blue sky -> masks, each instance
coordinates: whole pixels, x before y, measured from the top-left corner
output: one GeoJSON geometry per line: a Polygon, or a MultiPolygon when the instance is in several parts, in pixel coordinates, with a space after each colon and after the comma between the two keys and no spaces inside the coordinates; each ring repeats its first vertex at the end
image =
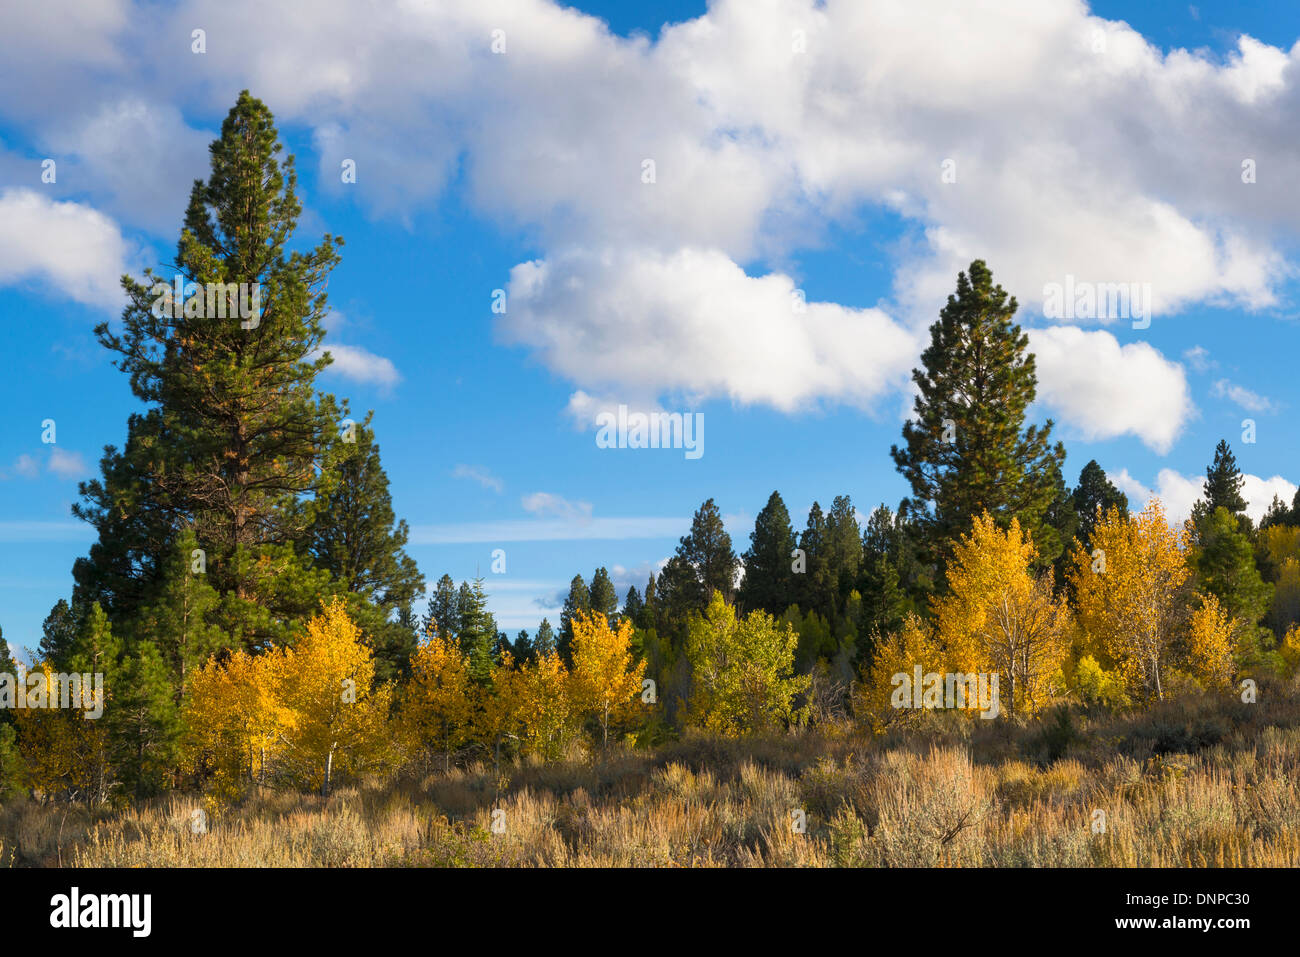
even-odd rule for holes
{"type": "Polygon", "coordinates": [[[1041,365],[1037,418],[1055,418],[1071,481],[1092,457],[1134,498],[1158,492],[1175,514],[1187,510],[1217,440],[1232,442],[1257,511],[1300,479],[1290,421],[1296,407],[1297,113],[1300,90],[1300,9],[1293,4],[1011,2],[995,14],[926,3],[580,4],[577,11],[537,2],[440,4],[430,11],[363,16],[347,3],[320,3],[315,26],[285,17],[278,34],[246,3],[183,3],[165,12],[111,0],[79,10],[57,3],[0,13],[0,267],[4,368],[0,384],[0,624],[10,645],[34,647],[50,605],[71,592],[71,565],[92,539],[68,511],[106,444],[120,444],[135,400],[90,329],[121,312],[115,277],[170,260],[190,180],[206,175],[206,147],[241,87],[266,100],[300,169],[303,244],[330,230],[347,241],[330,283],[330,345],[339,360],[320,385],[372,410],[397,512],[412,525],[411,551],[427,578],[484,576],[499,623],[512,632],[555,616],[570,577],[607,565],[622,593],[670,555],[694,508],[713,496],[742,552],[757,509],[779,488],[800,527],[810,503],[849,493],[861,512],[907,493],[888,456],[908,404],[907,375],[958,268],[981,256],[1019,301],[1041,365]],[[617,405],[705,414],[704,453],[597,448],[593,415],[617,405]],[[1148,329],[1121,318],[1057,320],[1043,315],[1044,284],[1065,278],[1149,285],[1156,307],[1148,329]],[[357,160],[357,184],[340,183],[340,158],[357,160]],[[508,291],[505,316],[491,312],[495,289],[508,291]],[[490,573],[495,548],[506,550],[506,574],[490,573]],[[1240,181],[1244,158],[1257,161],[1257,182],[1240,181]],[[1257,442],[1241,442],[1243,418],[1255,420],[1257,442]],[[191,52],[194,27],[205,29],[206,53],[191,52]],[[41,182],[44,159],[56,161],[57,182],[41,182]],[[504,29],[505,53],[489,51],[494,29],[504,29]],[[56,443],[41,443],[45,419],[56,421],[56,443]],[[642,182],[645,158],[656,159],[656,182],[642,182]]]}

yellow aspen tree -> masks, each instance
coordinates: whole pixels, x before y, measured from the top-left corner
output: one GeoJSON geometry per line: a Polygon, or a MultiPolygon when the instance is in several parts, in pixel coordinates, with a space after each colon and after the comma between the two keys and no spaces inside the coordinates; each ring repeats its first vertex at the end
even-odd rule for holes
{"type": "Polygon", "coordinates": [[[603,746],[607,747],[610,727],[630,719],[636,712],[645,669],[645,661],[636,659],[632,651],[633,624],[621,619],[617,629],[611,628],[607,617],[601,611],[578,614],[573,620],[573,638],[570,646],[572,663],[571,682],[575,701],[581,710],[596,717],[601,729],[603,746]]]}
{"type": "Polygon", "coordinates": [[[19,753],[26,767],[27,784],[49,797],[60,793],[92,803],[102,803],[110,797],[112,779],[108,722],[102,716],[111,700],[110,690],[104,687],[102,700],[82,682],[66,685],[46,661],[26,673],[25,706],[13,711],[17,725],[19,753]],[[98,711],[100,717],[89,717],[91,710],[98,711]]]}
{"type": "Polygon", "coordinates": [[[450,767],[451,754],[471,743],[475,726],[477,687],[471,679],[468,659],[454,642],[436,634],[420,645],[411,659],[411,677],[405,689],[402,712],[402,726],[417,747],[424,748],[431,746],[444,756],[444,771],[450,767]]]}
{"type": "Polygon", "coordinates": [[[184,712],[185,733],[181,741],[190,771],[201,777],[210,777],[213,790],[221,800],[237,800],[248,787],[265,784],[288,719],[278,701],[272,657],[236,651],[221,662],[215,657],[190,675],[184,712]]]}
{"type": "Polygon", "coordinates": [[[1161,502],[1153,498],[1140,514],[1125,516],[1114,508],[1097,524],[1092,537],[1093,552],[1076,551],[1071,576],[1077,598],[1077,616],[1089,646],[1087,650],[1106,666],[1112,662],[1135,697],[1163,699],[1165,678],[1173,648],[1185,628],[1187,585],[1190,575],[1185,559],[1187,532],[1169,527],[1161,502]]]}
{"type": "Polygon", "coordinates": [[[1300,669],[1300,625],[1293,625],[1285,634],[1280,644],[1279,652],[1282,660],[1283,676],[1289,679],[1295,675],[1300,669]]]}
{"type": "Polygon", "coordinates": [[[1186,667],[1188,672],[1207,689],[1222,690],[1230,687],[1235,669],[1233,656],[1234,636],[1239,627],[1239,622],[1229,617],[1213,594],[1202,595],[1200,605],[1192,613],[1189,620],[1186,667]]]}
{"type": "Polygon", "coordinates": [[[363,643],[360,629],[350,620],[343,599],[335,598],[307,623],[306,630],[293,649],[282,649],[268,656],[275,675],[274,682],[287,722],[280,739],[284,742],[283,759],[295,774],[328,796],[335,774],[341,771],[355,773],[383,763],[391,757],[388,721],[392,697],[391,685],[375,685],[373,651],[363,643]]]}
{"type": "Polygon", "coordinates": [[[480,688],[481,704],[476,710],[475,739],[492,752],[499,776],[501,747],[508,740],[522,741],[523,735],[521,716],[523,712],[524,682],[511,654],[506,651],[491,673],[489,682],[480,688]]]}
{"type": "Polygon", "coordinates": [[[524,753],[537,753],[547,759],[559,759],[580,729],[580,717],[574,697],[571,677],[557,652],[551,650],[518,670],[514,694],[524,753]]]}
{"type": "Polygon", "coordinates": [[[1258,531],[1258,544],[1273,565],[1278,566],[1288,560],[1300,560],[1300,528],[1289,525],[1272,525],[1258,531]]]}
{"type": "MultiPolygon", "coordinates": [[[[69,789],[75,790],[86,783],[79,780],[78,749],[74,721],[84,721],[81,712],[41,707],[23,707],[13,711],[18,733],[18,748],[25,770],[25,785],[38,791],[47,798],[69,789]]],[[[49,664],[42,662],[31,670],[44,674],[46,689],[55,686],[55,676],[49,664]]]]}
{"type": "Polygon", "coordinates": [[[987,512],[975,518],[971,531],[956,544],[947,570],[948,592],[934,603],[939,639],[945,646],[949,667],[955,672],[997,674],[1006,710],[1035,714],[1058,690],[1052,680],[1068,657],[1069,614],[1064,602],[1053,595],[1050,581],[1031,570],[1037,551],[1015,518],[1004,531],[987,512]]]}
{"type": "Polygon", "coordinates": [[[915,717],[919,712],[909,708],[896,708],[893,704],[896,676],[905,675],[911,678],[919,666],[922,674],[947,673],[950,669],[944,649],[936,639],[927,624],[915,614],[910,614],[904,621],[902,628],[883,637],[877,644],[874,657],[864,669],[852,696],[855,716],[880,734],[890,726],[915,717]]]}
{"type": "Polygon", "coordinates": [[[1113,709],[1125,707],[1131,704],[1123,679],[1118,675],[1104,669],[1092,655],[1084,654],[1073,669],[1072,686],[1081,701],[1088,706],[1099,706],[1113,709]]]}

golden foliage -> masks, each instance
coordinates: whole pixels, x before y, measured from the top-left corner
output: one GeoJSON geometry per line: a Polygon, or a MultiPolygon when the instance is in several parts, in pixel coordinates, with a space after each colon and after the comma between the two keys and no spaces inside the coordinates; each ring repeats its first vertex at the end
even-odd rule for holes
{"type": "Polygon", "coordinates": [[[474,695],[475,688],[469,674],[468,660],[455,643],[436,635],[420,644],[412,658],[412,675],[405,691],[402,712],[402,728],[418,746],[429,745],[443,754],[445,763],[449,763],[451,753],[465,746],[472,740],[476,715],[474,695]]]}
{"type": "Polygon", "coordinates": [[[1153,498],[1140,514],[1123,516],[1114,508],[1100,521],[1093,533],[1094,555],[1077,550],[1071,575],[1077,598],[1077,616],[1085,635],[1087,648],[1106,668],[1112,665],[1123,677],[1128,691],[1136,697],[1162,699],[1171,650],[1183,629],[1185,589],[1190,573],[1185,561],[1187,531],[1170,528],[1160,501],[1153,498]]]}
{"type": "Polygon", "coordinates": [[[270,774],[283,775],[327,793],[337,771],[355,773],[383,763],[391,751],[388,720],[392,691],[388,686],[374,687],[374,657],[346,612],[343,600],[335,598],[307,623],[306,632],[294,648],[279,647],[257,657],[237,652],[223,663],[212,660],[193,677],[186,709],[188,755],[196,770],[213,773],[219,794],[236,797],[250,784],[266,783],[270,774]]]}
{"type": "MultiPolygon", "coordinates": [[[[566,669],[557,652],[553,651],[509,674],[507,693],[515,711],[523,753],[536,753],[547,759],[562,757],[567,746],[581,730],[580,699],[573,675],[566,669]]],[[[636,678],[636,687],[640,690],[639,674],[636,678]]]]}
{"type": "Polygon", "coordinates": [[[1280,645],[1280,652],[1286,677],[1290,678],[1300,671],[1300,625],[1293,625],[1284,635],[1280,645]]]}
{"type": "Polygon", "coordinates": [[[571,685],[574,704],[585,715],[594,716],[601,729],[603,745],[608,743],[609,728],[626,722],[639,712],[639,701],[646,664],[636,659],[632,651],[633,626],[630,621],[620,620],[617,629],[611,628],[606,616],[597,611],[578,615],[573,619],[572,662],[571,685]]]}
{"type": "MultiPolygon", "coordinates": [[[[101,718],[90,718],[82,704],[89,704],[89,699],[79,699],[74,691],[66,702],[61,697],[58,677],[47,662],[41,662],[28,674],[27,707],[16,708],[13,712],[18,732],[18,750],[24,769],[24,784],[47,795],[65,792],[94,801],[102,801],[108,797],[110,783],[108,722],[101,718]],[[37,698],[42,703],[34,706],[33,693],[42,686],[32,673],[42,676],[44,695],[37,698]]],[[[106,688],[104,694],[106,707],[109,694],[106,688]]]]}
{"type": "Polygon", "coordinates": [[[387,724],[392,701],[392,686],[374,684],[374,655],[361,639],[361,632],[348,616],[343,599],[335,598],[307,623],[306,633],[293,648],[282,648],[268,656],[286,728],[280,737],[285,746],[284,759],[296,776],[328,793],[332,776],[338,770],[354,773],[382,764],[391,756],[387,724]]]}
{"type": "Polygon", "coordinates": [[[916,667],[920,666],[923,673],[947,673],[950,669],[945,651],[925,622],[913,613],[906,619],[900,631],[882,638],[877,645],[875,655],[854,691],[853,704],[855,715],[879,732],[898,721],[915,716],[915,711],[893,708],[894,676],[900,674],[913,675],[916,667]]]}
{"type": "Polygon", "coordinates": [[[1190,615],[1186,666],[1189,673],[1207,689],[1224,690],[1231,686],[1234,670],[1233,652],[1234,636],[1239,624],[1224,611],[1214,595],[1204,595],[1200,605],[1190,615]]]}
{"type": "Polygon", "coordinates": [[[945,648],[950,670],[967,674],[998,674],[1007,710],[1034,714],[1060,690],[1052,680],[1068,656],[1069,613],[1064,601],[1053,596],[1051,582],[1034,574],[1032,566],[1037,550],[1015,518],[1004,532],[986,512],[974,519],[972,530],[957,543],[947,572],[948,592],[934,603],[938,635],[945,648]]]}
{"type": "Polygon", "coordinates": [[[274,681],[267,656],[253,656],[239,650],[222,662],[212,659],[190,677],[184,718],[187,730],[183,743],[190,770],[202,777],[210,777],[214,793],[224,801],[238,798],[250,785],[265,783],[269,769],[268,758],[277,746],[284,726],[284,715],[276,699],[274,681]]]}

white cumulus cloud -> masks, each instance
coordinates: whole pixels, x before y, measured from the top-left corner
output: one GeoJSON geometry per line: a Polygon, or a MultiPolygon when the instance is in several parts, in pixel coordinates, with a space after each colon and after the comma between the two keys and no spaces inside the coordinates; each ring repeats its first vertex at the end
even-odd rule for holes
{"type": "Polygon", "coordinates": [[[1060,326],[1029,330],[1031,349],[1035,353],[1039,384],[1038,396],[1063,422],[1089,441],[1133,435],[1158,452],[1167,452],[1195,411],[1184,369],[1144,341],[1122,345],[1109,331],[1060,326]]]}
{"type": "Polygon", "coordinates": [[[826,399],[864,406],[901,386],[919,351],[919,338],[879,309],[854,309],[827,302],[809,302],[790,277],[777,272],[752,278],[720,250],[686,249],[670,254],[644,250],[625,250],[601,255],[569,254],[556,259],[522,264],[512,270],[508,293],[509,310],[500,320],[505,341],[530,345],[552,367],[583,388],[569,403],[574,414],[587,414],[593,406],[587,391],[639,396],[668,392],[699,399],[722,397],[744,404],[763,403],[785,411],[795,411],[826,399]]]}
{"type": "MultiPolygon", "coordinates": [[[[1157,475],[1154,488],[1146,486],[1124,469],[1117,474],[1107,474],[1113,483],[1130,498],[1130,508],[1140,508],[1153,496],[1160,498],[1170,523],[1180,523],[1189,517],[1193,506],[1204,494],[1205,479],[1204,475],[1188,477],[1172,469],[1161,469],[1157,475]]],[[[1242,496],[1247,502],[1246,514],[1255,522],[1259,522],[1276,496],[1289,506],[1296,493],[1298,486],[1281,476],[1266,478],[1243,472],[1242,496]]]]}
{"type": "Polygon", "coordinates": [[[315,355],[326,351],[333,357],[333,363],[326,369],[327,373],[334,373],[357,383],[377,385],[385,389],[390,389],[403,380],[393,362],[387,358],[375,354],[363,348],[349,345],[330,344],[321,348],[315,355]]]}
{"type": "Polygon", "coordinates": [[[0,190],[0,284],[35,282],[50,290],[55,296],[106,310],[117,310],[126,302],[119,283],[122,273],[135,271],[140,262],[138,252],[125,240],[116,222],[97,210],[81,203],[54,201],[27,187],[0,190]]]}

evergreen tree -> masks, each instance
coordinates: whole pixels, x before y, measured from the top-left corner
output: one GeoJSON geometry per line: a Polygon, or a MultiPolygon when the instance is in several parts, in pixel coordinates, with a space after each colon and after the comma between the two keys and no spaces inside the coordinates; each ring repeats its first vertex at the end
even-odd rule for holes
{"type": "Polygon", "coordinates": [[[508,650],[518,667],[524,665],[534,660],[536,656],[536,650],[526,630],[520,630],[517,634],[516,639],[509,644],[508,650]]]}
{"type": "Polygon", "coordinates": [[[338,257],[339,240],[327,235],[318,247],[301,253],[288,248],[300,210],[292,156],[283,160],[271,112],[245,90],[223,123],[220,138],[210,146],[211,176],[194,184],[175,258],[180,281],[195,283],[181,301],[172,301],[170,277],[146,273],[146,281],[122,280],[128,299],[119,334],[103,322],[95,331],[101,343],[114,353],[147,411],[130,419],[125,451],[105,450],[101,479],[83,483],[76,514],[96,526],[100,542],[73,569],[82,601],[101,600],[117,619],[138,605],[155,580],[158,560],[180,524],[190,524],[208,552],[208,574],[223,600],[218,615],[230,641],[252,647],[280,635],[320,594],[319,582],[292,570],[293,544],[302,531],[294,503],[318,488],[324,434],[333,425],[313,389],[314,376],[331,361],[317,352],[324,336],[325,282],[338,257]]]}
{"type": "Polygon", "coordinates": [[[655,574],[651,573],[648,579],[644,594],[643,602],[644,606],[640,620],[636,621],[636,626],[641,629],[657,629],[658,611],[657,583],[655,574]]]}
{"type": "Polygon", "coordinates": [[[1216,447],[1212,464],[1207,467],[1203,498],[1193,505],[1191,520],[1193,526],[1199,533],[1207,518],[1213,516],[1216,510],[1222,507],[1235,517],[1244,530],[1249,529],[1249,519],[1244,515],[1247,505],[1242,493],[1244,478],[1226,441],[1220,440],[1216,447]]]}
{"type": "Polygon", "coordinates": [[[871,566],[878,558],[893,558],[897,533],[894,513],[886,505],[882,504],[873,510],[863,531],[862,546],[862,564],[864,568],[871,566]]]}
{"type": "MultiPolygon", "coordinates": [[[[219,604],[219,595],[207,580],[206,572],[196,567],[193,556],[198,541],[190,530],[185,530],[178,538],[167,560],[160,569],[161,580],[152,600],[133,620],[131,632],[141,642],[150,644],[169,674],[175,700],[179,701],[188,677],[224,645],[224,636],[219,627],[211,623],[219,604]]],[[[141,668],[153,668],[151,661],[139,664],[141,668]]]]}
{"type": "Polygon", "coordinates": [[[1274,495],[1269,507],[1259,524],[1259,530],[1263,530],[1274,526],[1293,526],[1295,522],[1295,517],[1291,508],[1278,496],[1274,495]]]}
{"type": "Polygon", "coordinates": [[[77,617],[67,600],[59,599],[43,622],[42,637],[37,650],[37,654],[40,662],[48,662],[56,671],[67,670],[62,667],[66,662],[76,640],[77,626],[77,617]]]}
{"type": "Polygon", "coordinates": [[[362,423],[336,435],[329,444],[324,470],[328,480],[305,508],[308,515],[303,545],[314,566],[329,572],[336,586],[349,595],[349,614],[368,640],[376,655],[376,679],[384,681],[406,672],[417,641],[412,630],[394,617],[424,589],[424,581],[413,559],[404,552],[409,533],[406,521],[395,521],[387,475],[383,471],[369,416],[362,423]]]}
{"type": "Polygon", "coordinates": [[[1091,551],[1092,535],[1097,523],[1113,508],[1118,508],[1121,518],[1128,515],[1128,497],[1112,483],[1095,459],[1088,462],[1081,471],[1078,484],[1072,492],[1071,500],[1078,524],[1076,536],[1086,551],[1091,551]]]}
{"type": "Polygon", "coordinates": [[[1032,565],[1036,572],[1050,569],[1052,576],[1052,587],[1058,591],[1066,585],[1068,571],[1070,567],[1071,547],[1078,533],[1079,519],[1074,507],[1072,493],[1065,481],[1060,463],[1051,463],[1049,467],[1052,496],[1038,531],[1039,539],[1035,541],[1035,556],[1032,565]],[[1044,553],[1056,555],[1052,561],[1045,561],[1040,555],[1044,553]]]}
{"type": "Polygon", "coordinates": [[[489,682],[494,664],[493,657],[498,634],[494,617],[487,609],[487,597],[483,588],[483,578],[475,578],[472,585],[466,583],[462,584],[458,597],[459,630],[457,638],[460,649],[468,660],[469,673],[476,683],[483,685],[489,682]]]}
{"type": "Polygon", "coordinates": [[[16,664],[12,656],[8,645],[3,636],[3,629],[0,627],[0,674],[16,674],[16,664]]]}
{"type": "MultiPolygon", "coordinates": [[[[84,675],[101,676],[106,701],[101,701],[106,714],[111,713],[111,702],[107,699],[124,683],[120,680],[119,667],[123,643],[114,633],[106,612],[96,601],[81,615],[77,625],[76,636],[65,663],[59,670],[84,675]]],[[[112,745],[107,719],[102,726],[99,719],[78,718],[85,731],[78,738],[74,760],[77,776],[85,785],[88,799],[93,803],[102,803],[108,799],[113,782],[112,745]]]]}
{"type": "Polygon", "coordinates": [[[425,636],[437,635],[445,640],[453,640],[460,630],[458,614],[458,594],[454,581],[449,574],[444,573],[438,581],[429,599],[427,612],[422,622],[422,631],[425,636]]]}
{"type": "Polygon", "coordinates": [[[560,621],[560,631],[557,649],[562,659],[567,665],[570,661],[570,653],[573,636],[573,624],[576,617],[591,610],[590,592],[581,575],[575,575],[571,582],[570,590],[562,609],[560,621]]]}
{"type": "MultiPolygon", "coordinates": [[[[22,776],[22,762],[17,743],[16,720],[12,708],[0,708],[0,802],[5,800],[18,793],[22,776]]],[[[0,629],[0,676],[8,676],[16,685],[18,673],[17,665],[11,655],[9,647],[0,629]]]]}
{"type": "Polygon", "coordinates": [[[799,547],[803,552],[803,571],[795,573],[795,593],[798,599],[798,604],[803,611],[815,611],[823,618],[829,618],[833,592],[828,551],[828,526],[826,518],[818,502],[814,502],[810,510],[805,527],[799,538],[799,547]]]}
{"type": "Polygon", "coordinates": [[[537,658],[544,658],[550,655],[556,648],[555,633],[548,619],[544,618],[538,628],[534,644],[534,652],[537,658]]]}
{"type": "Polygon", "coordinates": [[[723,517],[711,498],[698,508],[690,523],[690,531],[677,542],[677,551],[664,567],[656,584],[655,604],[660,616],[659,624],[673,638],[685,637],[686,620],[692,612],[704,610],[712,593],[719,592],[727,602],[736,594],[736,573],[741,567],[723,523],[723,517]]]}
{"type": "Polygon", "coordinates": [[[845,604],[858,581],[862,554],[860,526],[849,496],[836,496],[826,519],[826,541],[827,571],[833,605],[833,617],[838,618],[843,615],[845,604]]]}
{"type": "Polygon", "coordinates": [[[589,608],[606,616],[612,627],[616,627],[616,620],[618,605],[617,595],[612,581],[607,570],[603,566],[596,569],[593,575],[589,588],[589,608]]]}
{"type": "Polygon", "coordinates": [[[696,571],[681,554],[673,554],[661,570],[656,582],[656,622],[670,644],[685,637],[687,618],[699,610],[698,603],[701,599],[701,589],[696,571]]]}
{"type": "Polygon", "coordinates": [[[107,677],[114,670],[122,651],[121,641],[115,636],[107,615],[97,602],[92,604],[77,624],[76,636],[61,670],[78,673],[103,674],[107,677]]]}
{"type": "Polygon", "coordinates": [[[694,514],[689,533],[681,538],[676,552],[663,567],[656,581],[654,604],[657,633],[672,648],[677,648],[686,637],[688,620],[694,614],[703,612],[713,592],[717,591],[727,603],[733,601],[740,564],[714,500],[709,498],[694,514]]]}
{"type": "Polygon", "coordinates": [[[793,554],[796,539],[787,508],[779,492],[773,491],[767,503],[757,516],[754,529],[750,535],[750,546],[743,556],[744,576],[738,598],[740,604],[745,611],[760,609],[777,616],[794,602],[793,554]]]}
{"type": "Polygon", "coordinates": [[[178,702],[173,693],[170,668],[154,643],[146,640],[135,642],[133,649],[123,660],[112,689],[112,705],[107,714],[114,768],[122,783],[137,800],[156,794],[164,789],[178,762],[181,725],[178,702]]]}
{"type": "Polygon", "coordinates": [[[1221,505],[1201,521],[1198,545],[1192,551],[1191,564],[1196,573],[1198,589],[1215,596],[1226,613],[1249,626],[1257,625],[1266,613],[1273,595],[1274,586],[1264,581],[1257,568],[1251,539],[1240,527],[1238,517],[1221,505]]]}
{"type": "Polygon", "coordinates": [[[724,526],[721,515],[711,497],[694,514],[690,532],[680,540],[675,557],[680,560],[679,570],[689,570],[690,574],[682,576],[683,596],[693,610],[703,611],[708,604],[712,592],[717,590],[727,602],[733,599],[736,587],[735,580],[740,564],[724,526]]]}
{"type": "MultiPolygon", "coordinates": [[[[912,373],[919,392],[914,402],[915,419],[903,425],[904,446],[890,450],[898,469],[910,483],[913,496],[904,503],[907,514],[918,526],[928,561],[943,564],[960,535],[970,529],[974,517],[987,510],[1003,527],[1016,517],[1037,543],[1052,538],[1043,534],[1046,515],[1057,494],[1053,465],[1059,469],[1065,454],[1061,444],[1050,445],[1051,420],[1042,427],[1024,427],[1025,411],[1036,395],[1035,357],[1027,352],[1028,338],[1013,321],[1018,303],[994,282],[985,262],[977,260],[958,278],[956,295],[950,296],[931,332],[931,343],[922,356],[922,367],[912,373]]],[[[1040,546],[1041,561],[1054,561],[1056,554],[1040,546]]]]}
{"type": "Polygon", "coordinates": [[[626,595],[622,611],[622,617],[632,622],[639,627],[639,622],[644,614],[644,603],[635,586],[630,586],[626,595]]]}
{"type": "MultiPolygon", "coordinates": [[[[7,643],[4,639],[2,629],[0,629],[0,676],[10,675],[16,683],[18,670],[7,643]]],[[[12,708],[0,708],[0,730],[14,723],[12,708]]],[[[4,789],[4,782],[0,779],[0,794],[4,789]]],[[[0,765],[0,775],[5,770],[0,765]]],[[[4,754],[0,753],[0,761],[4,754]]],[[[0,746],[0,751],[4,750],[0,746]]]]}
{"type": "Polygon", "coordinates": [[[864,623],[861,632],[867,636],[877,625],[883,634],[889,634],[901,628],[901,619],[912,613],[923,615],[928,612],[932,587],[927,568],[918,557],[918,545],[915,532],[902,513],[895,513],[883,504],[873,510],[863,534],[862,574],[858,587],[863,600],[864,623]],[[897,593],[889,581],[896,582],[897,593]]]}
{"type": "MultiPolygon", "coordinates": [[[[421,621],[416,615],[413,608],[413,602],[409,602],[399,608],[395,620],[397,625],[410,635],[410,641],[413,648],[419,645],[421,630],[421,621]]],[[[409,659],[407,665],[408,670],[410,664],[409,659]]]]}
{"type": "Polygon", "coordinates": [[[861,594],[862,605],[857,646],[857,659],[859,664],[870,661],[874,653],[874,647],[881,638],[900,632],[911,609],[901,582],[898,567],[884,555],[872,559],[864,577],[867,587],[861,594]]]}

